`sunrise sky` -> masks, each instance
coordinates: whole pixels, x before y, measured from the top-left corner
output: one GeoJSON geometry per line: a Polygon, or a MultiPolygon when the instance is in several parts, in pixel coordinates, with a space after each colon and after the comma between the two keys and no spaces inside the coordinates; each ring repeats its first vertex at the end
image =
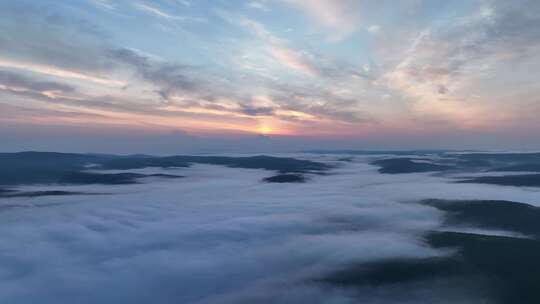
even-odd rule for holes
{"type": "Polygon", "coordinates": [[[319,148],[439,148],[540,149],[540,1],[404,0],[400,1],[304,0],[199,1],[195,0],[84,0],[64,1],[0,0],[0,151],[29,149],[134,152],[179,152],[191,150],[272,147],[282,149],[319,148]]]}

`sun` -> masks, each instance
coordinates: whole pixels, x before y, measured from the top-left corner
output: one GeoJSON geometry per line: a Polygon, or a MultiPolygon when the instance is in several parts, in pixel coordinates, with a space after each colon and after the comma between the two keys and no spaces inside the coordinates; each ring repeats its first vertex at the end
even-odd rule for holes
{"type": "Polygon", "coordinates": [[[272,133],[272,128],[266,125],[261,125],[263,126],[260,126],[257,130],[258,133],[265,134],[265,135],[268,134],[272,133]]]}

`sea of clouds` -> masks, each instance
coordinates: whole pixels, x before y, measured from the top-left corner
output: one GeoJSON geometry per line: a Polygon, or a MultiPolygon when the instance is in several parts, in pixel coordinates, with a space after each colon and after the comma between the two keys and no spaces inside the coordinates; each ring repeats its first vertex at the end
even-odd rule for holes
{"type": "MultiPolygon", "coordinates": [[[[357,291],[320,283],[325,275],[360,263],[396,258],[417,258],[448,255],[453,252],[433,249],[424,243],[421,235],[427,231],[441,229],[443,214],[434,208],[415,203],[426,198],[455,199],[503,199],[534,204],[539,192],[528,188],[452,183],[452,177],[423,174],[379,175],[376,167],[369,165],[366,157],[355,157],[352,162],[339,162],[328,156],[302,155],[301,157],[328,162],[337,166],[324,175],[310,175],[307,183],[275,184],[260,181],[276,173],[270,171],[203,165],[174,169],[146,168],[129,172],[180,174],[186,177],[181,179],[148,178],[134,185],[38,186],[19,187],[22,190],[64,190],[94,193],[87,195],[0,199],[0,303],[40,303],[44,304],[77,303],[355,303],[395,303],[391,295],[395,286],[383,292],[376,288],[357,291]]],[[[420,295],[414,303],[433,303],[420,295]]]]}

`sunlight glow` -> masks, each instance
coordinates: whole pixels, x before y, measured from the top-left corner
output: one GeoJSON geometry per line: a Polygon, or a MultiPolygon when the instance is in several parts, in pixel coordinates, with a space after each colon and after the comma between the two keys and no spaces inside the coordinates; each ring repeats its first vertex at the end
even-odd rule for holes
{"type": "Polygon", "coordinates": [[[264,125],[260,126],[257,130],[258,133],[266,135],[266,134],[270,134],[273,133],[273,129],[267,125],[264,125]]]}

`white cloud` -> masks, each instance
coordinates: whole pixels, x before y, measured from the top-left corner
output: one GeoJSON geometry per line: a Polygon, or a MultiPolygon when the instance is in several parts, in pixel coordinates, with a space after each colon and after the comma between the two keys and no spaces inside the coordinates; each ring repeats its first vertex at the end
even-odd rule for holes
{"type": "Polygon", "coordinates": [[[149,13],[155,16],[167,19],[174,19],[179,18],[168,13],[159,8],[143,3],[135,3],[134,6],[138,9],[147,13],[149,13]]]}
{"type": "MultiPolygon", "coordinates": [[[[106,302],[123,303],[246,303],[261,302],[284,303],[327,303],[331,300],[353,300],[347,290],[325,290],[311,280],[350,264],[400,257],[426,257],[448,253],[426,247],[418,236],[424,232],[439,227],[441,214],[435,208],[403,202],[426,198],[493,198],[535,202],[537,192],[501,187],[449,183],[444,177],[433,177],[426,174],[381,175],[361,157],[326,176],[314,176],[307,184],[264,184],[259,181],[273,172],[198,165],[183,169],[139,169],[132,172],[180,174],[188,177],[177,180],[148,179],[144,184],[120,186],[55,186],[54,189],[106,193],[102,195],[10,199],[8,205],[3,200],[0,215],[0,301],[4,303],[72,303],[75,298],[79,304],[106,302]]],[[[32,190],[53,188],[49,186],[25,187],[32,190]]],[[[366,289],[364,295],[376,295],[377,291],[366,289]]]]}
{"type": "Polygon", "coordinates": [[[116,9],[115,5],[108,0],[89,0],[92,4],[100,8],[111,11],[116,9]]]}
{"type": "Polygon", "coordinates": [[[247,3],[247,5],[248,7],[256,9],[267,12],[270,11],[269,7],[267,6],[266,1],[251,1],[247,3]]]}
{"type": "Polygon", "coordinates": [[[316,76],[317,72],[315,68],[309,61],[307,58],[307,54],[297,51],[283,47],[271,47],[270,52],[275,59],[285,66],[292,69],[312,76],[316,76]]]}
{"type": "MultiPolygon", "coordinates": [[[[202,22],[206,20],[204,18],[188,16],[182,16],[174,15],[158,7],[139,2],[133,4],[135,8],[141,11],[154,16],[168,20],[190,21],[195,22],[202,22]]],[[[190,5],[189,2],[184,3],[180,3],[188,7],[190,5]]]]}
{"type": "MultiPolygon", "coordinates": [[[[315,76],[318,74],[317,67],[311,62],[314,60],[313,55],[306,51],[294,49],[286,46],[288,41],[280,38],[270,31],[262,24],[256,21],[243,17],[238,18],[238,20],[232,16],[222,13],[225,20],[233,23],[238,22],[238,24],[255,35],[260,41],[262,45],[262,49],[268,52],[269,55],[281,65],[294,71],[303,73],[308,75],[315,76]]],[[[262,67],[257,67],[260,69],[265,69],[262,67]]],[[[246,61],[244,57],[242,61],[246,61]]]]}
{"type": "Polygon", "coordinates": [[[299,8],[317,20],[322,25],[332,31],[328,38],[333,41],[338,41],[343,39],[357,30],[358,30],[358,23],[361,21],[360,16],[361,9],[358,1],[346,0],[314,0],[310,1],[296,0],[285,0],[289,3],[294,6],[299,8]]]}
{"type": "Polygon", "coordinates": [[[370,34],[377,34],[381,29],[382,28],[378,25],[372,25],[368,27],[367,30],[370,34]]]}
{"type": "Polygon", "coordinates": [[[9,59],[0,58],[0,67],[22,70],[30,72],[53,76],[63,78],[80,80],[93,82],[99,84],[120,87],[127,85],[122,81],[99,76],[86,74],[81,72],[68,70],[52,66],[28,62],[25,62],[9,59]]]}

